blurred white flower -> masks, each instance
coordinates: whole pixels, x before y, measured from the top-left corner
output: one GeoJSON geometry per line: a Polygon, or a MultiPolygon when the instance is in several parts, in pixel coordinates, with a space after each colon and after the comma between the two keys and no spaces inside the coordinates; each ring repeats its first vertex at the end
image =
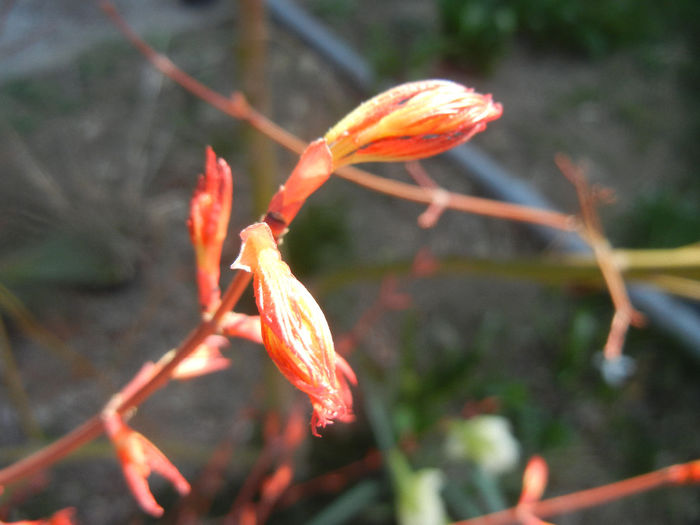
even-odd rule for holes
{"type": "Polygon", "coordinates": [[[448,522],[443,502],[440,493],[444,480],[442,473],[439,469],[428,468],[413,472],[402,481],[400,490],[398,516],[400,525],[444,525],[448,522]]]}
{"type": "Polygon", "coordinates": [[[448,521],[446,511],[440,494],[444,481],[443,475],[440,469],[428,468],[414,471],[407,460],[399,450],[393,448],[388,455],[388,463],[392,476],[396,493],[396,511],[398,523],[402,525],[446,525],[448,521]]]}
{"type": "Polygon", "coordinates": [[[486,472],[495,475],[507,472],[515,468],[518,462],[520,454],[520,447],[518,442],[512,434],[510,423],[504,417],[496,415],[481,415],[464,420],[456,421],[451,424],[448,431],[446,445],[446,453],[453,459],[467,459],[476,463],[486,472]]]}

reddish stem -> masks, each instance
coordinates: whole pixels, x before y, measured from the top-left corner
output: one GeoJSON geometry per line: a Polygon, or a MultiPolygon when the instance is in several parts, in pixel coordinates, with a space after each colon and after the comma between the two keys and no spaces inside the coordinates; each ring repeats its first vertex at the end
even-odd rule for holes
{"type": "MultiPolygon", "coordinates": [[[[547,517],[575,511],[600,505],[629,496],[647,491],[666,485],[673,485],[687,483],[696,483],[700,481],[700,459],[683,464],[675,465],[641,475],[598,487],[540,501],[532,504],[532,513],[539,517],[547,517]]],[[[505,510],[458,522],[452,525],[498,525],[518,522],[517,506],[505,510]]]]}
{"type": "Polygon", "coordinates": [[[279,507],[286,507],[294,504],[301,499],[321,494],[335,493],[341,490],[354,480],[376,470],[381,466],[382,458],[381,453],[377,450],[370,450],[364,457],[356,461],[307,481],[296,484],[289,488],[279,502],[279,507]]]}

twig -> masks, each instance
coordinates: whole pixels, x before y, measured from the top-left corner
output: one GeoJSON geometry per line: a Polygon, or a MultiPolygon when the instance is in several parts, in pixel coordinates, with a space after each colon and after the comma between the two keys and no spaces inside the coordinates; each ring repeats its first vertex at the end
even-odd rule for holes
{"type": "MultiPolygon", "coordinates": [[[[243,92],[253,105],[267,112],[270,106],[270,84],[266,82],[267,26],[266,5],[264,0],[238,0],[237,44],[238,48],[239,75],[243,92]]],[[[276,159],[273,144],[263,135],[249,128],[246,133],[247,169],[252,188],[253,211],[257,217],[266,211],[269,200],[275,190],[276,159]]]]}
{"type": "Polygon", "coordinates": [[[74,375],[91,376],[96,378],[103,387],[111,389],[111,385],[103,373],[96,369],[90,360],[73,349],[40,324],[27,309],[25,305],[6,287],[0,284],[0,311],[4,311],[8,315],[17,323],[25,335],[43,346],[58,358],[71,363],[74,375]]]}
{"type": "Polygon", "coordinates": [[[11,149],[18,158],[24,168],[25,179],[33,185],[35,189],[39,191],[53,210],[60,215],[64,215],[70,210],[71,206],[70,202],[61,188],[50,173],[43,167],[32,153],[20,135],[10,125],[1,120],[0,125],[6,133],[6,140],[9,140],[11,149]]]}
{"type": "MultiPolygon", "coordinates": [[[[700,482],[700,459],[691,462],[671,466],[645,474],[598,487],[544,500],[538,501],[532,504],[532,511],[539,517],[547,517],[575,511],[603,504],[664,486],[700,482]]],[[[474,518],[453,523],[453,525],[499,525],[518,522],[517,507],[512,507],[505,510],[474,518]]]]}
{"type": "Polygon", "coordinates": [[[357,479],[379,468],[382,462],[382,454],[377,450],[370,450],[364,457],[358,460],[344,466],[311,479],[291,486],[279,502],[279,507],[285,507],[293,505],[301,499],[319,494],[335,493],[339,491],[355,479],[357,479]]]}
{"type": "Polygon", "coordinates": [[[564,155],[559,154],[555,158],[556,163],[562,173],[575,187],[579,200],[583,221],[581,235],[587,242],[592,249],[606,283],[607,287],[615,308],[610,330],[604,349],[604,355],[607,361],[612,361],[620,357],[626,334],[630,325],[641,326],[644,322],[644,316],[632,306],[620,271],[613,256],[613,251],[603,232],[599,219],[595,210],[595,196],[588,184],[580,166],[574,165],[572,161],[564,155]]]}
{"type": "Polygon", "coordinates": [[[177,511],[175,525],[193,525],[200,522],[200,517],[207,513],[216,494],[224,483],[225,479],[225,470],[234,450],[234,444],[231,437],[227,436],[218,444],[197,480],[192,486],[192,491],[182,501],[177,511]]]}
{"type": "Polygon", "coordinates": [[[381,317],[387,310],[401,310],[409,307],[411,302],[411,296],[397,291],[397,281],[391,273],[384,277],[380,286],[380,291],[378,296],[374,303],[368,308],[364,312],[349,332],[337,337],[336,347],[336,351],[343,356],[348,356],[366,336],[370,329],[381,317]]]}
{"type": "MultiPolygon", "coordinates": [[[[235,524],[239,522],[239,518],[244,509],[248,508],[252,502],[255,494],[265,474],[272,465],[275,458],[278,455],[283,444],[282,436],[275,432],[274,435],[268,436],[263,448],[256,460],[254,465],[248,474],[242,486],[238,491],[224,522],[226,524],[235,524]]],[[[271,422],[271,418],[277,418],[277,413],[268,413],[268,419],[267,423],[269,428],[271,422]]]]}

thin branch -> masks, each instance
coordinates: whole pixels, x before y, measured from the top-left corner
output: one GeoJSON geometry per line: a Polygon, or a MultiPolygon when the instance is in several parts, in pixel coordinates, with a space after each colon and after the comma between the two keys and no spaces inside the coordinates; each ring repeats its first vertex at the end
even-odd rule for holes
{"type": "Polygon", "coordinates": [[[53,211],[60,215],[65,215],[71,208],[71,203],[69,198],[65,194],[50,172],[45,168],[33,154],[21,136],[16,130],[3,120],[0,123],[0,127],[6,134],[6,140],[9,141],[10,149],[14,154],[22,165],[24,178],[33,186],[46,201],[53,211]]]}
{"type": "Polygon", "coordinates": [[[607,287],[615,308],[610,330],[604,349],[605,358],[610,361],[614,360],[620,357],[626,334],[630,325],[641,326],[644,322],[644,316],[633,307],[630,300],[620,271],[613,256],[613,250],[603,232],[601,224],[595,209],[595,194],[588,184],[581,167],[574,164],[567,156],[559,154],[555,158],[555,162],[564,176],[570,181],[575,188],[578,196],[583,219],[581,236],[589,245],[592,249],[606,283],[607,287]]]}
{"type": "MultiPolygon", "coordinates": [[[[238,491],[234,500],[225,518],[224,523],[239,523],[240,517],[244,510],[252,505],[254,497],[260,486],[265,474],[272,466],[283,445],[283,436],[276,432],[272,435],[266,436],[266,441],[253,466],[247,476],[242,486],[238,491]]],[[[271,418],[275,418],[279,415],[276,413],[268,413],[267,417],[268,429],[271,425],[271,418]]]]}
{"type": "Polygon", "coordinates": [[[99,381],[100,385],[111,390],[112,386],[103,373],[96,369],[89,359],[70,347],[60,339],[40,324],[22,302],[6,287],[0,284],[0,312],[4,312],[14,320],[26,336],[44,347],[56,357],[71,364],[74,374],[78,376],[93,376],[99,381]]]}
{"type": "MultiPolygon", "coordinates": [[[[690,462],[671,466],[645,474],[598,487],[540,501],[533,503],[532,509],[534,514],[539,517],[546,517],[568,513],[596,506],[668,485],[674,485],[694,483],[700,482],[700,459],[690,462]]],[[[499,525],[518,522],[517,506],[505,510],[474,518],[453,523],[453,525],[499,525]]]]}
{"type": "Polygon", "coordinates": [[[320,475],[309,480],[292,485],[285,493],[279,502],[278,506],[284,508],[293,505],[302,499],[323,494],[337,493],[353,481],[379,469],[382,462],[382,455],[378,450],[372,449],[362,458],[351,463],[320,475]]]}
{"type": "MultiPolygon", "coordinates": [[[[560,286],[576,285],[594,288],[605,288],[606,284],[596,260],[593,256],[526,258],[511,258],[507,259],[487,258],[452,257],[447,256],[428,261],[434,267],[425,275],[419,274],[418,277],[439,277],[469,274],[498,276],[504,278],[513,278],[560,286]]],[[[649,267],[644,264],[636,266],[633,250],[617,250],[613,252],[615,258],[619,254],[629,258],[629,264],[623,269],[625,278],[639,282],[653,283],[669,292],[691,298],[700,293],[700,282],[694,279],[700,275],[700,261],[683,265],[675,265],[670,259],[668,268],[656,265],[649,267]]],[[[313,291],[319,295],[326,295],[332,291],[357,281],[378,281],[388,275],[405,276],[413,273],[412,264],[409,259],[375,264],[356,265],[319,275],[314,281],[313,291]]]]}

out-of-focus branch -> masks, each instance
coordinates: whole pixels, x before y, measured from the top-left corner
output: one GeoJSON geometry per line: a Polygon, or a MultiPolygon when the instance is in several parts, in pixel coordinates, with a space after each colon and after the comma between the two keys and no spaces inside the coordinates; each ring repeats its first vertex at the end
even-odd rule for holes
{"type": "MultiPolygon", "coordinates": [[[[264,112],[270,112],[269,84],[266,80],[267,26],[265,2],[261,0],[239,0],[237,4],[238,8],[238,29],[237,52],[242,89],[250,103],[264,112]]],[[[254,215],[258,217],[265,211],[267,204],[275,189],[274,180],[276,172],[275,152],[267,136],[249,129],[246,135],[248,161],[247,170],[252,182],[254,215]]]]}
{"type": "Polygon", "coordinates": [[[560,154],[555,157],[555,161],[560,170],[575,188],[578,196],[583,220],[581,235],[587,242],[593,251],[613,302],[615,309],[608,337],[604,349],[604,355],[607,361],[613,361],[620,357],[626,334],[630,325],[641,326],[644,322],[644,316],[632,306],[627,292],[624,280],[613,256],[613,250],[604,234],[595,208],[596,202],[596,197],[593,191],[589,186],[581,167],[576,165],[567,157],[560,154]]]}
{"type": "MultiPolygon", "coordinates": [[[[606,285],[595,257],[587,255],[533,258],[511,258],[504,260],[490,258],[442,257],[433,259],[434,270],[428,277],[438,277],[464,275],[487,275],[505,278],[522,279],[551,285],[564,286],[569,285],[604,289],[606,285]]],[[[700,291],[700,258],[680,264],[673,259],[674,250],[661,250],[667,258],[668,267],[659,259],[651,265],[645,260],[647,249],[643,253],[638,265],[635,250],[613,250],[613,258],[627,261],[619,267],[626,279],[654,284],[669,292],[693,299],[700,291]]],[[[412,273],[412,262],[405,260],[379,264],[359,265],[319,275],[314,284],[314,291],[322,295],[353,282],[362,281],[379,281],[388,275],[405,276],[412,273]]]]}
{"type": "MultiPolygon", "coordinates": [[[[617,482],[561,496],[534,502],[531,507],[535,515],[539,517],[547,517],[571,512],[600,505],[664,486],[694,483],[700,482],[700,459],[686,463],[675,465],[617,482]]],[[[453,525],[500,525],[518,522],[517,506],[505,510],[474,518],[453,523],[453,525]]]]}

